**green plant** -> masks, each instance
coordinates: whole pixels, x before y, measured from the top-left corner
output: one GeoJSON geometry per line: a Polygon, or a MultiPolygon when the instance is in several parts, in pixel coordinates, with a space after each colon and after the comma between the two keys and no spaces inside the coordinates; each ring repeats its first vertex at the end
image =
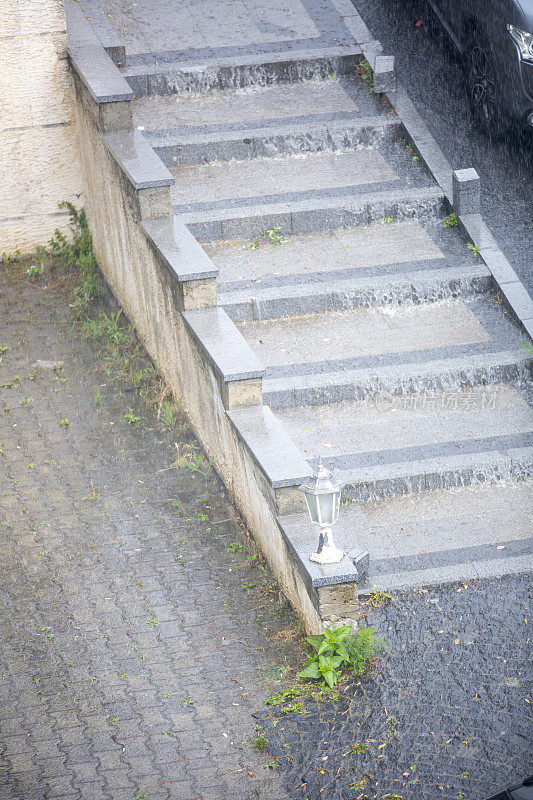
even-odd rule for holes
{"type": "Polygon", "coordinates": [[[26,271],[26,274],[31,277],[35,276],[39,276],[43,274],[44,270],[44,266],[42,261],[40,265],[30,265],[26,271]]]}
{"type": "Polygon", "coordinates": [[[365,59],[359,63],[357,72],[360,77],[367,88],[367,93],[370,93],[373,89],[373,71],[369,62],[365,59]]]}
{"type": "Polygon", "coordinates": [[[363,754],[369,751],[369,745],[360,743],[356,743],[350,747],[350,751],[354,754],[363,754]]]}
{"type": "Polygon", "coordinates": [[[75,290],[72,306],[74,317],[79,319],[84,315],[92,301],[103,293],[103,286],[94,252],[92,246],[92,240],[87,221],[86,213],[83,208],[78,211],[72,203],[62,202],[59,207],[68,210],[71,241],[57,228],[49,243],[52,254],[61,258],[71,268],[77,268],[80,272],[80,282],[75,290]]]}
{"type": "Polygon", "coordinates": [[[27,405],[33,402],[33,398],[31,397],[25,397],[21,399],[20,404],[21,405],[27,405]]]}
{"type": "Polygon", "coordinates": [[[520,347],[528,352],[528,353],[533,355],[533,343],[529,342],[525,342],[520,345],[520,347]]]}
{"type": "Polygon", "coordinates": [[[386,605],[395,601],[391,593],[380,590],[376,588],[373,593],[368,596],[368,600],[369,604],[376,608],[386,605]]]}
{"type": "Polygon", "coordinates": [[[307,636],[306,640],[316,652],[311,654],[303,668],[298,674],[300,678],[324,681],[331,689],[340,680],[342,667],[350,668],[356,677],[362,675],[374,656],[386,650],[386,643],[374,636],[375,628],[371,626],[358,629],[355,635],[351,635],[351,628],[347,626],[342,626],[334,630],[325,627],[322,634],[307,636]]]}
{"type": "Polygon", "coordinates": [[[474,243],[468,243],[467,248],[471,251],[473,255],[478,256],[480,253],[480,249],[478,245],[474,243]]]}
{"type": "Polygon", "coordinates": [[[0,343],[0,355],[2,355],[7,352],[10,348],[6,345],[2,343],[0,343]]]}
{"type": "Polygon", "coordinates": [[[124,416],[122,420],[128,424],[135,424],[141,421],[142,417],[140,417],[135,415],[132,408],[130,407],[127,413],[124,416]]]}
{"type": "Polygon", "coordinates": [[[158,418],[162,424],[166,427],[172,427],[176,421],[174,413],[175,407],[173,402],[164,401],[161,405],[158,411],[158,418]]]}
{"type": "Polygon", "coordinates": [[[458,220],[457,215],[455,212],[451,212],[443,221],[443,225],[445,228],[456,227],[458,226],[458,220]]]}
{"type": "Polygon", "coordinates": [[[4,251],[1,256],[2,265],[6,267],[13,263],[15,263],[21,259],[21,250],[17,250],[12,254],[8,254],[4,251]]]}
{"type": "Polygon", "coordinates": [[[381,218],[380,223],[382,225],[389,224],[394,222],[394,218],[392,217],[381,218]]]}
{"type": "Polygon", "coordinates": [[[262,229],[256,238],[248,244],[243,246],[243,250],[255,250],[262,242],[270,242],[273,244],[281,244],[289,241],[289,238],[283,235],[280,227],[274,227],[266,230],[262,229]]]}
{"type": "Polygon", "coordinates": [[[68,428],[71,426],[71,422],[67,419],[69,418],[62,418],[60,421],[59,425],[64,428],[68,428]]]}
{"type": "Polygon", "coordinates": [[[213,467],[214,461],[213,457],[206,457],[196,450],[191,446],[186,446],[184,452],[180,454],[180,447],[177,442],[175,445],[178,452],[178,456],[176,462],[176,466],[183,466],[196,473],[200,474],[206,479],[210,477],[213,471],[213,467]]]}
{"type": "Polygon", "coordinates": [[[225,548],[227,552],[234,553],[240,553],[244,552],[245,548],[243,544],[239,542],[230,542],[225,548]]]}
{"type": "Polygon", "coordinates": [[[257,751],[262,752],[268,749],[268,740],[263,733],[258,733],[254,738],[251,743],[251,747],[257,751]]]}

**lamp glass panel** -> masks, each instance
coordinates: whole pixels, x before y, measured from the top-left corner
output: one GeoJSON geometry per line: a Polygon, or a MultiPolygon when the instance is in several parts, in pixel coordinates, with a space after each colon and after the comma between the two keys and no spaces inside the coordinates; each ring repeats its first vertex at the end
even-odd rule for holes
{"type": "Polygon", "coordinates": [[[334,502],[335,493],[319,495],[318,499],[320,516],[320,523],[323,525],[332,525],[334,520],[333,518],[334,502]]]}
{"type": "Polygon", "coordinates": [[[308,509],[312,522],[316,523],[320,522],[318,509],[317,502],[317,496],[311,493],[306,492],[305,497],[307,504],[308,509]]]}
{"type": "Polygon", "coordinates": [[[332,522],[334,523],[337,521],[339,514],[340,506],[341,492],[339,491],[334,494],[334,511],[333,518],[332,522]]]}

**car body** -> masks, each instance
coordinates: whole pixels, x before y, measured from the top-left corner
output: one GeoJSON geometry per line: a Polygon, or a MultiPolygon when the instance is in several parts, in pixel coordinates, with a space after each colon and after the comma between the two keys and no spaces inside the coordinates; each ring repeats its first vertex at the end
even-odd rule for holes
{"type": "Polygon", "coordinates": [[[463,57],[469,97],[474,117],[488,135],[497,135],[516,125],[529,127],[533,133],[533,0],[427,0],[433,9],[463,57]]]}

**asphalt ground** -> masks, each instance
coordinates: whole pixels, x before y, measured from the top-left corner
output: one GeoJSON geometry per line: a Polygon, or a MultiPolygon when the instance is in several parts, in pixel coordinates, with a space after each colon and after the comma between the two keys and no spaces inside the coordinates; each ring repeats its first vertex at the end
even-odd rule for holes
{"type": "Polygon", "coordinates": [[[467,99],[460,56],[426,0],[355,0],[354,4],[375,38],[381,41],[386,53],[396,57],[398,75],[434,137],[454,169],[474,167],[480,176],[482,187],[482,213],[502,249],[529,292],[533,293],[533,132],[519,132],[505,140],[492,143],[475,127],[467,99]]]}

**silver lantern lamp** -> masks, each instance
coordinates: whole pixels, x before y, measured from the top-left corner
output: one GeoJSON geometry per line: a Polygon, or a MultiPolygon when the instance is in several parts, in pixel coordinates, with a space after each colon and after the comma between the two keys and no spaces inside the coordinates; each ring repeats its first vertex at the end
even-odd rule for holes
{"type": "Polygon", "coordinates": [[[332,473],[320,464],[316,475],[300,485],[299,489],[304,493],[311,521],[320,526],[318,549],[310,555],[310,560],[320,564],[338,563],[344,558],[344,552],[335,545],[332,534],[332,527],[338,519],[342,486],[333,479],[332,473]]]}

